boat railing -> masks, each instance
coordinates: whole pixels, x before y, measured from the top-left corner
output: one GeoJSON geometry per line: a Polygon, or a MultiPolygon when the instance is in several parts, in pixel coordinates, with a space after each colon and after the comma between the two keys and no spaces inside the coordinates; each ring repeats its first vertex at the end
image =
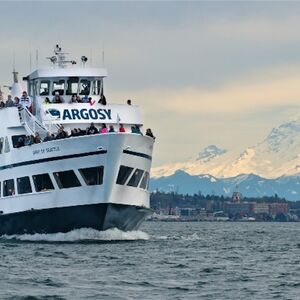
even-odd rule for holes
{"type": "Polygon", "coordinates": [[[39,133],[39,134],[42,139],[47,135],[48,129],[25,107],[20,109],[19,108],[19,113],[21,122],[24,126],[29,135],[35,135],[36,132],[39,133]]]}

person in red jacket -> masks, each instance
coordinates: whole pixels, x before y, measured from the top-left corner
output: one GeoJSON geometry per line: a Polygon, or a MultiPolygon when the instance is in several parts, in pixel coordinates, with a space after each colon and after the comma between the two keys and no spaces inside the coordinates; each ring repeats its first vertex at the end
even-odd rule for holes
{"type": "Polygon", "coordinates": [[[120,123],[119,132],[123,132],[124,134],[125,130],[125,129],[122,123],[121,125],[120,123]]]}

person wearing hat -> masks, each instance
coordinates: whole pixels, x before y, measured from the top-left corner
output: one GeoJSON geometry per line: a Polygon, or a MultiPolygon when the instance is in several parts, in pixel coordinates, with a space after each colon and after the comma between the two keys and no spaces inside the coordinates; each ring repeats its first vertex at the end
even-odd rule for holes
{"type": "Polygon", "coordinates": [[[56,90],[55,95],[52,100],[52,103],[63,103],[63,99],[60,95],[58,91],[57,92],[56,90]]]}

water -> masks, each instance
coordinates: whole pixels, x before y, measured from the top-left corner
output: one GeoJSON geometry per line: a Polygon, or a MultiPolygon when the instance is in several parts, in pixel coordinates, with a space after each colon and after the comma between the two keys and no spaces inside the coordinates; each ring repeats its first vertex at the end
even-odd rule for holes
{"type": "Polygon", "coordinates": [[[26,235],[0,238],[0,299],[265,299],[300,299],[300,223],[145,223],[139,231],[126,233],[116,230],[110,230],[103,233],[88,229],[77,230],[66,234],[40,235],[26,235]]]}

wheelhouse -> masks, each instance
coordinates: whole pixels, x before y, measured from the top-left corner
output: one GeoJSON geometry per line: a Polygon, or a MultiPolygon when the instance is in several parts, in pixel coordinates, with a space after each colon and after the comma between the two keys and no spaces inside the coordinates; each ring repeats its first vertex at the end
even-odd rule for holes
{"type": "Polygon", "coordinates": [[[88,97],[98,101],[103,94],[103,79],[107,76],[107,72],[105,69],[93,68],[72,68],[56,68],[44,70],[37,70],[23,79],[27,81],[28,87],[28,93],[33,101],[33,113],[37,114],[47,97],[51,101],[54,96],[58,93],[62,98],[64,103],[69,103],[73,94],[82,98],[88,97]]]}

